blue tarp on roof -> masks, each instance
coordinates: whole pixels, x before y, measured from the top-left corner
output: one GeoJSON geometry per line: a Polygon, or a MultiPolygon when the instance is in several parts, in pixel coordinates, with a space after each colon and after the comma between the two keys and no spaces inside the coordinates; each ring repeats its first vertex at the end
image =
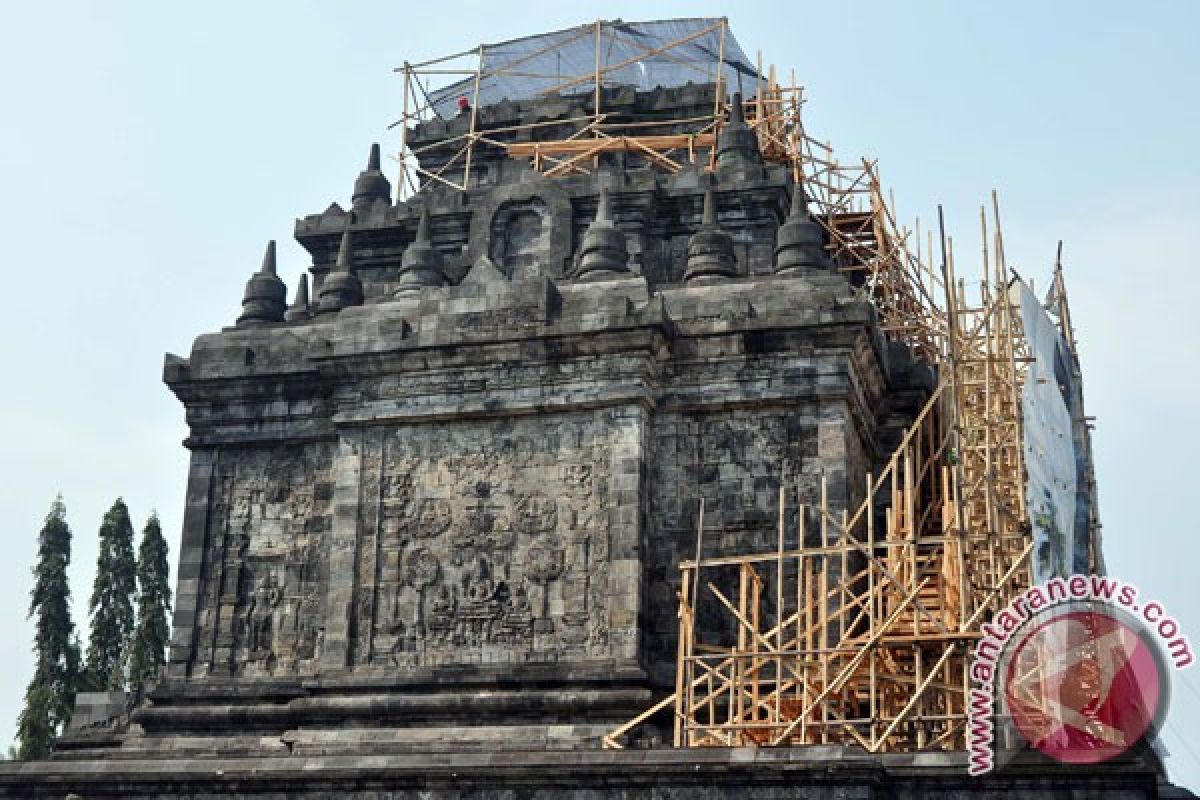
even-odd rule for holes
{"type": "MultiPolygon", "coordinates": [[[[717,63],[722,59],[725,85],[749,98],[755,94],[758,73],[725,25],[723,44],[721,18],[686,18],[641,22],[606,21],[597,26],[591,23],[568,29],[482,46],[482,68],[477,105],[484,106],[506,100],[516,102],[547,94],[583,94],[593,91],[597,54],[603,71],[602,86],[634,86],[642,90],[715,82],[717,63]]],[[[459,97],[475,97],[475,78],[469,77],[429,93],[434,111],[443,118],[455,116],[459,97]]]]}

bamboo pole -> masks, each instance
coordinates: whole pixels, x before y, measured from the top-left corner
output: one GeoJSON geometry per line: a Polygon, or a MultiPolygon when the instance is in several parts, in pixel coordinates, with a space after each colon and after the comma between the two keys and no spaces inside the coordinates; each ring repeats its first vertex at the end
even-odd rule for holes
{"type": "Polygon", "coordinates": [[[762,52],[759,48],[756,55],[756,84],[755,107],[755,124],[757,128],[763,125],[763,112],[764,111],[762,74],[763,70],[762,59],[762,52]]]}
{"type": "MultiPolygon", "coordinates": [[[[699,503],[696,538],[695,565],[692,576],[692,592],[686,653],[687,663],[691,665],[691,657],[696,649],[696,621],[698,614],[700,596],[705,507],[705,499],[701,495],[699,503]]],[[[684,723],[689,724],[693,721],[690,698],[691,688],[688,692],[688,704],[684,707],[682,716],[684,723]]],[[[684,670],[684,662],[677,665],[679,671],[684,670]]],[[[688,745],[692,744],[689,733],[685,741],[688,745]]],[[[689,671],[687,678],[694,678],[689,671]]],[[[689,680],[689,688],[693,685],[689,680]]]]}
{"type": "Polygon", "coordinates": [[[698,586],[693,579],[698,566],[693,570],[682,570],[679,603],[679,634],[677,644],[676,684],[675,686],[674,747],[683,747],[684,735],[684,722],[692,712],[690,704],[684,703],[684,685],[691,676],[692,667],[690,657],[693,648],[690,639],[694,631],[693,615],[690,597],[696,592],[691,586],[698,586]]]}
{"type": "MultiPolygon", "coordinates": [[[[805,507],[802,501],[800,483],[798,479],[796,489],[797,523],[796,570],[797,574],[796,599],[796,649],[801,650],[805,648],[804,629],[809,620],[807,561],[805,554],[805,507]]],[[[796,695],[797,702],[803,702],[803,688],[799,685],[802,681],[797,684],[796,695]]],[[[803,667],[805,678],[807,675],[807,664],[803,667]]]]}
{"type": "Polygon", "coordinates": [[[699,604],[702,561],[705,508],[705,499],[701,495],[699,505],[695,550],[696,554],[693,581],[693,588],[691,626],[689,641],[694,648],[695,638],[695,622],[699,604]]]}
{"type": "Polygon", "coordinates": [[[406,150],[409,107],[409,99],[411,71],[407,60],[403,66],[404,81],[403,86],[402,111],[402,121],[400,133],[399,154],[399,172],[397,182],[397,190],[398,194],[408,183],[410,179],[408,174],[406,156],[406,150]]]}
{"type": "Polygon", "coordinates": [[[594,46],[595,54],[594,101],[593,116],[598,119],[601,113],[601,20],[595,21],[595,39],[594,46]]]}
{"type": "Polygon", "coordinates": [[[463,179],[463,191],[469,189],[470,183],[470,174],[473,158],[473,152],[475,144],[476,130],[478,116],[479,96],[484,58],[484,48],[481,44],[478,49],[478,61],[474,81],[473,97],[469,125],[469,135],[463,179]]]}
{"type": "Polygon", "coordinates": [[[714,118],[721,119],[722,115],[721,111],[724,105],[725,93],[723,89],[724,77],[724,69],[725,37],[728,24],[727,18],[722,17],[719,22],[719,36],[718,57],[716,69],[714,109],[714,118]]]}
{"type": "MultiPolygon", "coordinates": [[[[778,500],[778,530],[777,553],[776,592],[776,649],[781,652],[785,647],[784,634],[785,630],[784,621],[785,612],[784,605],[784,570],[786,485],[785,476],[781,475],[778,500]]],[[[782,715],[781,707],[782,699],[783,669],[782,656],[777,655],[775,660],[776,682],[774,713],[774,722],[780,722],[782,715]]]]}
{"type": "MultiPolygon", "coordinates": [[[[829,647],[829,595],[828,584],[829,570],[828,549],[829,551],[827,488],[827,475],[822,471],[820,486],[820,515],[822,556],[820,562],[819,592],[817,612],[820,628],[818,632],[821,650],[826,652],[829,647]]],[[[821,704],[821,742],[827,744],[829,704],[821,704]]],[[[829,688],[829,658],[822,658],[822,691],[827,692],[829,688]]]]}
{"type": "MultiPolygon", "coordinates": [[[[881,636],[888,631],[902,613],[905,607],[913,600],[924,585],[923,581],[906,595],[904,600],[887,618],[876,635],[864,643],[855,651],[855,655],[844,665],[832,683],[826,681],[817,697],[813,700],[798,719],[791,722],[774,742],[779,743],[788,737],[802,718],[833,691],[833,687],[840,685],[844,678],[848,677],[863,659],[872,649],[881,636]]],[[[823,741],[826,736],[823,730],[823,741]]]]}
{"type": "Polygon", "coordinates": [[[761,604],[762,582],[757,573],[749,564],[744,567],[754,579],[751,584],[751,596],[750,619],[756,640],[762,643],[755,646],[750,664],[750,672],[752,680],[750,706],[751,719],[757,720],[761,701],[761,670],[763,662],[759,656],[760,648],[764,651],[769,651],[770,647],[769,640],[759,634],[761,630],[761,604]]]}

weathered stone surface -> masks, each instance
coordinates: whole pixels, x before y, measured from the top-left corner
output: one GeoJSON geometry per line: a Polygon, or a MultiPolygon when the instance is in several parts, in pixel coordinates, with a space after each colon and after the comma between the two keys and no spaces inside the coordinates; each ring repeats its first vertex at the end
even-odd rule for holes
{"type": "MultiPolygon", "coordinates": [[[[881,334],[873,307],[821,260],[809,235],[785,235],[776,276],[776,234],[797,191],[786,169],[761,163],[750,131],[734,117],[715,177],[690,168],[669,176],[636,162],[605,162],[598,174],[549,180],[482,146],[470,191],[457,195],[433,188],[392,207],[376,149],[356,185],[350,213],[337,206],[296,222],[296,238],[312,253],[313,308],[305,286],[284,319],[282,286],[254,292],[242,325],[198,337],[188,358],[166,357],[164,379],[186,408],[191,456],[169,664],[162,681],[130,709],[112,697],[93,703],[47,764],[0,764],[0,797],[259,798],[490,798],[959,797],[984,787],[993,797],[1060,798],[1068,781],[1083,797],[1154,797],[1156,772],[1146,764],[1058,773],[1036,765],[1018,777],[970,784],[957,757],[882,758],[830,748],[686,751],[656,747],[653,722],[626,751],[600,751],[600,737],[673,689],[679,559],[691,554],[702,497],[710,554],[773,547],[779,488],[811,504],[823,485],[834,509],[851,507],[932,386],[932,374],[881,334]]],[[[712,86],[605,94],[607,108],[682,117],[713,104],[712,86]]],[[[432,170],[446,153],[430,145],[460,135],[461,119],[420,125],[411,138],[432,170]]],[[[547,111],[505,103],[478,110],[481,123],[497,127],[547,111]]],[[[577,99],[547,99],[566,115],[577,99]]]]}
{"type": "Polygon", "coordinates": [[[133,800],[206,800],[220,798],[239,800],[333,800],[449,800],[456,797],[483,800],[600,800],[724,800],[728,798],[842,800],[961,800],[978,796],[999,800],[1060,800],[1064,798],[1105,798],[1133,800],[1178,796],[1171,787],[1161,786],[1152,767],[1136,761],[1081,768],[1027,764],[1016,765],[1000,775],[979,779],[966,776],[964,759],[960,755],[882,756],[818,746],[800,749],[721,749],[564,752],[549,750],[494,754],[482,752],[403,754],[298,754],[268,758],[189,758],[0,765],[0,797],[59,800],[74,791],[87,800],[126,798],[133,800]]]}

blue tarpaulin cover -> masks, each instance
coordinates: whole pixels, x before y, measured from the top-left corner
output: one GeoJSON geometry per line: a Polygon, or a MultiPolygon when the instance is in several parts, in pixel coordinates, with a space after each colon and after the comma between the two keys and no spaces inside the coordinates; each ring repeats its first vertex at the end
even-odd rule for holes
{"type": "MultiPolygon", "coordinates": [[[[718,61],[722,60],[725,85],[747,97],[755,95],[758,72],[725,26],[722,44],[722,20],[715,18],[687,18],[640,22],[608,21],[581,26],[482,46],[482,65],[477,105],[484,106],[506,100],[516,102],[545,94],[583,94],[593,91],[598,53],[604,86],[633,86],[642,90],[715,82],[718,61]]],[[[458,114],[458,98],[475,99],[474,75],[428,93],[433,110],[444,119],[458,114]]]]}

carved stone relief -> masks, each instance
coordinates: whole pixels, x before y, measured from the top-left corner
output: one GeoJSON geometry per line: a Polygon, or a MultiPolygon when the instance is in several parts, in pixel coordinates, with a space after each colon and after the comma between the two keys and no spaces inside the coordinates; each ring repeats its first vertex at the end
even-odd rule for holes
{"type": "Polygon", "coordinates": [[[566,277],[572,254],[572,203],[564,189],[552,180],[543,180],[528,184],[524,183],[497,187],[483,198],[471,218],[467,261],[472,264],[486,256],[505,277],[516,280],[545,276],[556,280],[566,277]]]}
{"type": "Polygon", "coordinates": [[[522,202],[508,204],[500,208],[493,219],[489,255],[493,263],[509,278],[540,274],[538,264],[549,247],[549,234],[552,223],[548,206],[539,198],[535,197],[522,202]]]}
{"type": "Polygon", "coordinates": [[[332,488],[328,445],[314,444],[300,447],[230,449],[222,453],[217,466],[199,607],[193,672],[253,676],[313,673],[319,654],[324,623],[325,547],[330,525],[332,488]]]}
{"type": "Polygon", "coordinates": [[[446,427],[376,429],[364,451],[352,647],[354,664],[390,667],[607,656],[609,523],[606,515],[613,429],[587,413],[516,422],[465,422],[446,427]]]}

